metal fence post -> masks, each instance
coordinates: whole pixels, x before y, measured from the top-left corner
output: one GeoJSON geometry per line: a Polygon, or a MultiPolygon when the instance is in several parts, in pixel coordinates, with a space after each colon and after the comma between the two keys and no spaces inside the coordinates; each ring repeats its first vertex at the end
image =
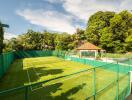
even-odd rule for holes
{"type": "Polygon", "coordinates": [[[3,76],[5,72],[4,65],[4,54],[2,52],[1,56],[2,68],[2,72],[3,70],[2,75],[3,76]]]}
{"type": "Polygon", "coordinates": [[[116,90],[117,100],[119,99],[119,65],[117,60],[117,73],[116,86],[116,90]]]}
{"type": "Polygon", "coordinates": [[[28,95],[28,86],[26,86],[25,89],[25,100],[29,100],[28,95]]]}
{"type": "Polygon", "coordinates": [[[93,72],[93,81],[94,87],[93,85],[94,91],[94,100],[96,100],[96,71],[94,67],[93,72]]]}
{"type": "Polygon", "coordinates": [[[131,81],[131,69],[130,65],[131,67],[130,59],[129,57],[129,69],[128,76],[129,74],[128,78],[129,76],[128,84],[129,88],[129,92],[128,92],[130,95],[131,87],[131,83],[130,85],[131,81]]]}
{"type": "Polygon", "coordinates": [[[128,92],[127,95],[130,95],[131,92],[131,84],[130,84],[131,83],[131,79],[130,78],[132,78],[130,77],[131,75],[130,71],[128,72],[128,77],[129,77],[129,79],[128,79],[128,89],[127,90],[128,90],[128,92]],[[129,90],[128,89],[129,89],[129,90]]]}

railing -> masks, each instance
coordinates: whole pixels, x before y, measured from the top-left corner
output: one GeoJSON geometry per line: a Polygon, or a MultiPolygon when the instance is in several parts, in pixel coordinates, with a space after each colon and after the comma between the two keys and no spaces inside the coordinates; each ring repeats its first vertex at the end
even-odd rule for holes
{"type": "Polygon", "coordinates": [[[8,53],[4,53],[1,55],[0,56],[0,78],[5,74],[9,67],[11,63],[15,60],[14,56],[14,52],[10,52],[8,53]]]}
{"type": "MultiPolygon", "coordinates": [[[[77,72],[62,76],[57,77],[40,82],[27,85],[18,87],[11,89],[5,90],[0,92],[0,99],[4,100],[6,97],[14,98],[10,100],[22,100],[32,100],[32,92],[29,87],[33,87],[50,82],[56,80],[64,78],[71,77],[71,76],[86,72],[92,72],[90,73],[93,77],[91,79],[92,83],[91,84],[93,91],[93,93],[88,95],[86,98],[87,99],[92,98],[95,100],[98,98],[100,98],[103,96],[100,94],[104,93],[105,95],[106,90],[114,89],[115,93],[113,92],[116,100],[124,99],[125,97],[129,95],[130,91],[130,77],[129,73],[130,69],[130,66],[126,66],[119,64],[107,63],[96,61],[85,59],[70,57],[71,60],[77,62],[93,66],[95,67],[90,69],[84,70],[80,70],[82,71],[77,72]],[[112,71],[113,77],[109,76],[107,78],[105,84],[99,83],[101,80],[106,78],[102,74],[102,79],[98,78],[100,77],[100,72],[101,72],[105,71],[108,72],[112,71]],[[97,83],[99,86],[101,87],[97,87],[97,83]],[[124,83],[126,84],[124,87],[124,83]]],[[[64,52],[57,52],[46,51],[44,54],[44,51],[36,51],[35,54],[33,50],[32,52],[26,52],[25,51],[23,56],[22,54],[23,52],[16,52],[14,58],[14,53],[4,54],[1,56],[0,57],[0,65],[5,67],[0,67],[2,69],[1,72],[3,74],[0,74],[2,76],[6,71],[11,63],[12,63],[16,56],[16,53],[18,58],[29,57],[37,57],[38,55],[42,56],[55,56],[59,57],[64,58],[66,57],[64,52]]]]}
{"type": "MultiPolygon", "coordinates": [[[[100,93],[104,92],[102,93],[108,92],[105,90],[108,90],[112,88],[114,93],[115,89],[116,91],[113,95],[113,97],[114,95],[116,100],[119,100],[119,98],[124,98],[130,93],[129,74],[130,73],[126,73],[119,75],[120,73],[118,71],[118,66],[116,70],[118,72],[111,73],[111,75],[114,74],[111,78],[111,76],[106,77],[111,79],[109,80],[107,79],[103,81],[107,81],[106,82],[105,84],[99,83],[97,83],[97,80],[100,81],[102,80],[98,77],[100,77],[100,73],[98,73],[105,70],[101,70],[103,69],[101,68],[106,66],[101,66],[99,67],[92,68],[90,69],[82,70],[78,72],[73,73],[66,75],[57,77],[50,79],[40,82],[31,84],[24,86],[19,87],[7,90],[1,91],[0,94],[0,98],[4,99],[3,100],[5,99],[2,98],[11,96],[13,95],[9,95],[15,93],[15,97],[11,97],[9,98],[14,98],[10,100],[15,100],[15,98],[20,98],[19,99],[19,100],[23,99],[24,100],[33,100],[31,99],[30,99],[32,95],[31,96],[32,92],[30,89],[30,87],[34,87],[39,85],[41,84],[45,84],[52,81],[59,79],[70,77],[74,75],[77,75],[81,73],[88,72],[92,72],[89,74],[92,74],[93,78],[91,78],[91,82],[93,79],[93,85],[91,84],[88,85],[94,86],[90,88],[94,90],[92,91],[94,91],[92,95],[89,95],[86,97],[87,99],[92,97],[95,100],[100,97],[100,93]],[[126,91],[127,88],[127,91],[125,97],[120,94],[125,92],[122,91],[126,91]],[[19,92],[17,94],[17,91],[22,91],[21,94],[22,92],[21,96],[19,97],[20,94],[18,94],[19,92]],[[124,84],[123,84],[126,80],[127,84],[127,85],[123,87],[124,84]],[[98,87],[97,89],[97,84],[101,86],[100,88],[98,87]],[[124,90],[119,90],[121,89],[119,88],[124,88],[124,90]],[[121,86],[119,85],[120,83],[121,85],[121,86]],[[121,91],[121,93],[119,92],[121,91]],[[16,96],[18,95],[18,97],[16,96]]],[[[107,67],[106,65],[107,69],[111,69],[111,67],[107,67]]],[[[104,79],[106,78],[105,76],[104,79]]],[[[103,75],[102,78],[103,79],[103,75]]]]}

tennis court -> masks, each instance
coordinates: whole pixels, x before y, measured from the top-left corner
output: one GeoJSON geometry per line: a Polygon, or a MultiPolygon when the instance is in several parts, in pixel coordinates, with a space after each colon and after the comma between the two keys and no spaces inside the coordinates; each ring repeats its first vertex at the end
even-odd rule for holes
{"type": "MultiPolygon", "coordinates": [[[[125,90],[128,88],[129,76],[122,73],[118,74],[115,71],[109,70],[115,67],[113,66],[109,67],[105,66],[102,67],[108,67],[106,68],[99,68],[101,67],[96,68],[96,69],[91,66],[71,61],[69,61],[59,58],[51,56],[52,57],[46,57],[28,58],[16,60],[11,66],[8,72],[7,71],[8,74],[3,77],[0,83],[0,89],[1,91],[6,89],[13,88],[20,86],[31,85],[29,84],[34,84],[28,87],[28,94],[26,94],[30,100],[82,100],[93,100],[96,96],[96,100],[113,100],[117,98],[116,95],[119,94],[119,95],[125,90]],[[117,81],[117,77],[119,77],[118,84],[117,81]],[[41,82],[42,82],[41,84],[37,84],[35,83],[41,82]],[[116,86],[119,85],[119,88],[116,86]],[[118,89],[118,93],[117,94],[117,89],[118,89]],[[51,81],[47,81],[45,80],[49,80],[51,81]],[[47,82],[43,82],[41,81],[45,81],[47,82]],[[59,77],[61,78],[56,78],[59,77]],[[55,78],[57,79],[52,79],[55,78]]],[[[7,93],[1,96],[2,100],[23,100],[25,96],[25,88],[20,88],[14,92],[8,93],[10,94],[7,93]]]]}

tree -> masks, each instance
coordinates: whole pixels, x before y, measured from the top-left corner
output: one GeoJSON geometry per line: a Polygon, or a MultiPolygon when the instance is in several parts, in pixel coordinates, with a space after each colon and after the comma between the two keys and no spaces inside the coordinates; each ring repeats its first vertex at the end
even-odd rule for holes
{"type": "MultiPolygon", "coordinates": [[[[71,50],[77,47],[79,43],[80,44],[82,44],[86,40],[102,48],[103,49],[107,50],[107,52],[111,52],[122,53],[129,51],[132,51],[132,13],[127,11],[123,11],[119,13],[112,12],[106,11],[107,12],[100,11],[98,12],[97,12],[90,17],[87,23],[86,30],[80,29],[78,28],[74,34],[62,33],[54,32],[56,33],[46,31],[40,32],[36,32],[30,29],[25,33],[21,35],[16,38],[9,40],[9,42],[5,43],[5,50],[46,50],[44,49],[51,50],[71,50]]],[[[2,34],[1,39],[3,39],[2,36],[3,36],[2,34]]],[[[3,31],[3,29],[0,30],[3,31]]]]}
{"type": "Polygon", "coordinates": [[[4,43],[3,45],[4,36],[4,32],[3,27],[7,27],[8,29],[9,25],[5,24],[2,24],[0,21],[0,55],[3,51],[4,43]]]}
{"type": "Polygon", "coordinates": [[[113,48],[114,46],[113,41],[113,37],[112,39],[113,35],[110,28],[108,27],[106,27],[104,28],[101,30],[100,29],[101,36],[99,41],[100,41],[99,47],[100,45],[101,48],[105,48],[106,51],[111,51],[109,50],[114,51],[113,48]]]}
{"type": "Polygon", "coordinates": [[[128,31],[130,32],[127,31],[132,29],[132,15],[131,13],[127,11],[123,11],[118,14],[116,14],[113,12],[105,12],[99,11],[90,17],[89,19],[85,33],[88,41],[94,43],[94,44],[99,46],[108,51],[106,52],[115,52],[120,53],[127,52],[128,49],[130,52],[130,48],[132,50],[130,47],[130,41],[129,41],[131,37],[130,34],[132,32],[128,31]]]}
{"type": "Polygon", "coordinates": [[[128,36],[125,40],[126,44],[126,49],[127,51],[131,51],[132,49],[132,29],[129,29],[127,32],[128,36]]]}
{"type": "Polygon", "coordinates": [[[1,54],[3,49],[3,45],[4,33],[3,27],[1,25],[1,21],[0,24],[0,54],[1,54]]]}
{"type": "Polygon", "coordinates": [[[63,34],[58,34],[55,39],[55,49],[58,50],[66,50],[73,49],[72,45],[70,44],[73,42],[70,34],[66,33],[61,33],[63,34]]]}
{"type": "Polygon", "coordinates": [[[109,11],[105,12],[100,11],[94,14],[89,18],[85,32],[86,36],[86,39],[90,42],[96,44],[94,45],[99,45],[100,44],[99,40],[101,36],[100,31],[102,29],[109,26],[110,24],[109,20],[113,17],[115,13],[113,12],[107,12],[109,11]]]}
{"type": "Polygon", "coordinates": [[[51,33],[47,31],[45,31],[41,34],[43,35],[42,42],[41,47],[42,45],[42,49],[47,49],[51,50],[55,48],[54,46],[54,42],[55,34],[51,33]]]}

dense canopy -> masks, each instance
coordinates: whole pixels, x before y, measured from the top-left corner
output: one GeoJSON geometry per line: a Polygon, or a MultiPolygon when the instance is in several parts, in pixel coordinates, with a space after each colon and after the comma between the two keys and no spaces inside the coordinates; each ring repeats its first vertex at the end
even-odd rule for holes
{"type": "MultiPolygon", "coordinates": [[[[78,47],[78,44],[82,41],[86,40],[104,49],[108,52],[117,53],[122,53],[130,51],[132,51],[132,13],[127,11],[123,11],[119,13],[112,12],[108,11],[102,12],[104,11],[98,11],[90,17],[87,23],[86,29],[80,29],[78,28],[74,34],[63,33],[51,32],[46,31],[40,32],[36,32],[30,29],[25,33],[21,35],[20,34],[17,38],[13,38],[10,40],[5,40],[4,43],[4,50],[5,52],[9,51],[20,50],[42,50],[47,49],[54,50],[72,50],[78,47]]],[[[2,34],[0,34],[0,41],[3,39],[3,30],[1,27],[0,32],[1,30],[2,34]]],[[[0,48],[2,48],[2,45],[1,46],[0,48]]],[[[2,43],[1,41],[0,43],[2,44],[2,43]]]]}

